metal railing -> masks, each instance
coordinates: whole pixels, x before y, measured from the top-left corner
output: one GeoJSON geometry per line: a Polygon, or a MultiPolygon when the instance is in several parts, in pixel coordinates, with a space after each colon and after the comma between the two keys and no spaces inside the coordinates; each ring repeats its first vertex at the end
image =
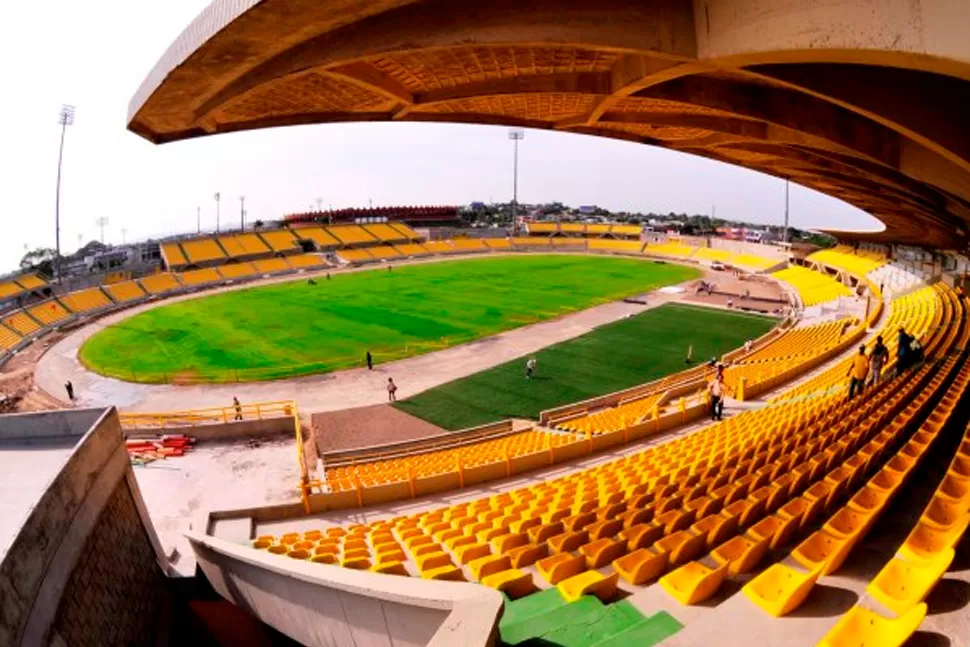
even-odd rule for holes
{"type": "Polygon", "coordinates": [[[123,413],[119,415],[122,427],[129,429],[136,428],[140,429],[147,428],[158,429],[228,423],[233,421],[260,420],[297,415],[296,402],[291,400],[234,405],[163,413],[123,413]]]}

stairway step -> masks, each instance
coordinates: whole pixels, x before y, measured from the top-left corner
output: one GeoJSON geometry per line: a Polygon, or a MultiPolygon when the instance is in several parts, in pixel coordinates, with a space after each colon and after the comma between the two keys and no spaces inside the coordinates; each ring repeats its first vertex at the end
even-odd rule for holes
{"type": "Polygon", "coordinates": [[[507,598],[504,607],[504,611],[499,624],[500,629],[531,617],[545,613],[553,609],[567,604],[556,588],[552,588],[533,593],[514,601],[507,598]]]}
{"type": "Polygon", "coordinates": [[[638,647],[650,647],[659,643],[681,630],[683,625],[666,612],[661,611],[619,633],[609,636],[603,640],[593,643],[586,643],[592,647],[630,647],[634,645],[638,647]]]}
{"type": "Polygon", "coordinates": [[[604,613],[604,606],[596,596],[585,596],[579,600],[575,602],[555,607],[547,611],[504,626],[500,625],[500,634],[502,642],[508,645],[517,645],[544,635],[556,630],[569,623],[586,622],[604,613]]]}
{"type": "Polygon", "coordinates": [[[529,647],[549,646],[554,645],[562,647],[588,647],[603,640],[603,638],[621,633],[645,621],[645,616],[635,607],[626,600],[604,606],[601,613],[580,618],[570,617],[566,623],[525,643],[529,647]]]}

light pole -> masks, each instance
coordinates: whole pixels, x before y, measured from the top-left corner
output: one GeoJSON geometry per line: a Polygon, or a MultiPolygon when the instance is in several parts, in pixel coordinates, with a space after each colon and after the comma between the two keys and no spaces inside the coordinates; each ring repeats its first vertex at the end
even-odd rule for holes
{"type": "Polygon", "coordinates": [[[197,234],[201,234],[201,207],[197,205],[197,234]]]}
{"type": "Polygon", "coordinates": [[[511,207],[513,230],[517,230],[517,197],[518,175],[518,152],[519,142],[524,139],[524,130],[517,128],[512,128],[508,132],[509,139],[513,141],[514,145],[513,174],[513,198],[511,207]]]}
{"type": "Polygon", "coordinates": [[[217,229],[216,233],[219,233],[220,229],[220,193],[217,191],[214,195],[215,204],[216,204],[217,229]]]}
{"type": "Polygon", "coordinates": [[[55,255],[53,265],[54,280],[60,281],[60,258],[61,254],[60,245],[60,216],[59,212],[60,200],[61,176],[62,164],[66,127],[74,124],[75,108],[73,105],[63,104],[59,113],[58,123],[62,126],[59,149],[56,186],[55,213],[55,255]]]}
{"type": "Polygon", "coordinates": [[[100,229],[100,240],[103,246],[104,242],[104,228],[108,225],[109,221],[108,217],[103,216],[96,219],[95,223],[100,229]]]}
{"type": "Polygon", "coordinates": [[[786,187],[785,196],[784,228],[783,233],[783,242],[787,243],[789,234],[789,188],[790,182],[786,179],[785,189],[786,187]]]}
{"type": "Polygon", "coordinates": [[[126,235],[127,229],[122,227],[121,231],[122,235],[122,242],[124,246],[126,243],[126,235]]]}
{"type": "Polygon", "coordinates": [[[245,201],[245,197],[241,195],[240,200],[240,230],[243,231],[245,230],[245,209],[244,205],[245,201]]]}

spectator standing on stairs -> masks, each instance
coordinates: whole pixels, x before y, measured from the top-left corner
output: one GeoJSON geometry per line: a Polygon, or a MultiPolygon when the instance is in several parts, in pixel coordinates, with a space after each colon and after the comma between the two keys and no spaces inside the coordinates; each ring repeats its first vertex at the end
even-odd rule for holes
{"type": "Polygon", "coordinates": [[[389,402],[396,402],[396,396],[397,386],[394,382],[392,378],[389,377],[387,387],[388,394],[388,398],[389,402]]]}
{"type": "Polygon", "coordinates": [[[866,379],[869,373],[869,361],[866,356],[865,345],[860,345],[858,354],[853,360],[848,374],[846,375],[850,378],[849,389],[849,399],[853,398],[857,392],[861,394],[864,388],[866,379]]]}
{"type": "Polygon", "coordinates": [[[874,347],[870,355],[870,362],[869,385],[877,385],[881,379],[882,370],[889,358],[888,350],[884,344],[881,336],[878,336],[874,347]]]}
{"type": "Polygon", "coordinates": [[[713,379],[708,387],[711,403],[711,421],[718,421],[722,419],[723,409],[723,400],[725,387],[723,366],[719,366],[713,379]]]}

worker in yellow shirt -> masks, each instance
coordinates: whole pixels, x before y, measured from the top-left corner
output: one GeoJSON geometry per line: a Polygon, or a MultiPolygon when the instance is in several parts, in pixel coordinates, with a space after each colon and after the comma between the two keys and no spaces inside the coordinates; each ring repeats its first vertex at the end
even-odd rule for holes
{"type": "Polygon", "coordinates": [[[862,393],[869,370],[869,361],[866,355],[866,350],[863,344],[859,349],[859,353],[854,357],[848,374],[846,375],[850,378],[849,389],[849,399],[853,398],[857,392],[862,393]]]}

